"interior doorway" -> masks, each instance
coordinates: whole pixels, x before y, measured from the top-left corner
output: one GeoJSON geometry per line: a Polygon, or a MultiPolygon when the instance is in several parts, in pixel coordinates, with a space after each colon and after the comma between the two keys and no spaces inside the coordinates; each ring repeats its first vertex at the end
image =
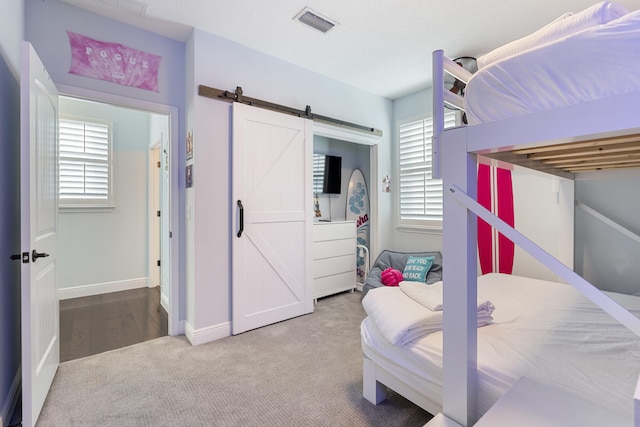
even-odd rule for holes
{"type": "MultiPolygon", "coordinates": [[[[60,227],[64,236],[60,245],[63,253],[60,259],[61,281],[59,294],[62,308],[69,300],[102,302],[124,299],[124,306],[141,305],[145,307],[137,311],[153,310],[154,300],[158,305],[158,316],[164,324],[164,334],[180,334],[178,318],[178,247],[173,225],[178,216],[177,197],[171,198],[172,194],[178,194],[178,176],[171,163],[172,156],[177,157],[177,108],[159,105],[65,87],[60,103],[60,117],[93,117],[109,122],[113,128],[111,151],[112,159],[110,179],[113,190],[113,205],[105,208],[61,209],[60,227]],[[156,173],[157,179],[149,179],[156,173]],[[150,159],[155,154],[158,159],[150,159]]],[[[130,314],[128,320],[149,330],[152,318],[130,314]]],[[[126,326],[126,318],[121,322],[126,326]]]]}
{"type": "MultiPolygon", "coordinates": [[[[374,213],[379,212],[379,203],[378,196],[380,185],[377,178],[379,174],[378,167],[378,144],[381,138],[376,135],[340,126],[319,122],[314,122],[313,132],[314,136],[314,150],[323,154],[335,154],[343,157],[343,169],[347,168],[349,173],[356,167],[363,172],[368,188],[369,204],[369,212],[374,213]]],[[[330,212],[330,218],[344,218],[346,207],[346,195],[326,195],[319,200],[320,208],[330,212]]],[[[380,251],[379,243],[380,237],[379,219],[377,214],[372,214],[369,219],[370,225],[370,240],[368,248],[368,260],[374,259],[380,251]]],[[[349,176],[345,175],[343,179],[342,187],[348,184],[349,176]]]]}

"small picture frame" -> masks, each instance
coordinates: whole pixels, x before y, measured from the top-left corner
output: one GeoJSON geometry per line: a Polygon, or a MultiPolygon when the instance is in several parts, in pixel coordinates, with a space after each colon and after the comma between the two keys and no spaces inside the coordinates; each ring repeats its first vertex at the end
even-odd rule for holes
{"type": "Polygon", "coordinates": [[[189,188],[193,187],[193,165],[190,165],[186,166],[186,187],[189,188]]]}
{"type": "Polygon", "coordinates": [[[194,131],[190,130],[187,132],[186,139],[186,160],[189,160],[193,158],[193,132],[194,131]]]}

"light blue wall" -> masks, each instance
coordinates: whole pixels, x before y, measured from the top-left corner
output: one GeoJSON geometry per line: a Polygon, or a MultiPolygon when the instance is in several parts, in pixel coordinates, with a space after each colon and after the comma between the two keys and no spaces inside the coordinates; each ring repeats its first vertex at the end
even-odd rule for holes
{"type": "Polygon", "coordinates": [[[26,37],[33,45],[56,84],[84,88],[106,93],[162,104],[182,107],[184,103],[183,83],[184,79],[184,44],[180,42],[112,20],[56,0],[26,2],[26,37]],[[121,85],[106,81],[68,73],[71,63],[71,51],[67,31],[71,31],[100,41],[117,43],[162,57],[159,68],[158,77],[159,91],[157,92],[121,85]]]}
{"type": "MultiPolygon", "coordinates": [[[[184,118],[185,44],[162,36],[130,26],[72,6],[58,0],[26,1],[26,38],[33,44],[56,84],[164,105],[178,107],[178,148],[179,158],[172,160],[173,164],[183,167],[185,146],[183,135],[185,135],[184,118]],[[119,43],[146,52],[161,56],[158,78],[159,93],[68,73],[71,61],[71,54],[67,30],[75,32],[101,41],[119,43]]],[[[174,234],[179,240],[180,251],[184,251],[184,218],[180,217],[174,234]]],[[[177,194],[180,211],[184,210],[184,191],[177,194]]],[[[179,278],[182,285],[184,278],[184,260],[181,259],[179,278]]],[[[184,173],[178,173],[180,189],[185,187],[184,173]]],[[[180,318],[184,318],[184,306],[180,306],[180,318]]]]}
{"type": "Polygon", "coordinates": [[[0,3],[0,143],[3,152],[0,158],[0,232],[0,419],[7,424],[18,389],[13,389],[19,380],[20,356],[20,273],[21,265],[19,261],[9,260],[10,255],[20,253],[20,144],[20,100],[18,75],[20,66],[20,42],[24,37],[24,6],[21,0],[10,0],[0,3]]]}
{"type": "Polygon", "coordinates": [[[387,194],[393,204],[393,217],[389,225],[392,229],[392,237],[389,249],[400,251],[425,251],[442,250],[442,236],[440,231],[417,231],[413,229],[403,229],[397,226],[398,210],[398,203],[397,199],[399,190],[398,184],[399,182],[397,166],[397,126],[400,121],[423,118],[432,114],[432,89],[426,89],[393,101],[394,113],[392,135],[393,139],[392,164],[391,173],[392,184],[391,193],[387,194]]]}
{"type": "Polygon", "coordinates": [[[346,216],[346,203],[349,179],[354,169],[361,169],[369,190],[371,189],[370,160],[370,147],[366,145],[347,142],[319,136],[314,136],[314,153],[329,155],[342,156],[341,194],[323,194],[319,195],[320,208],[323,215],[322,219],[343,220],[346,216]],[[329,208],[331,208],[331,215],[329,215],[329,208]]]}
{"type": "MultiPolygon", "coordinates": [[[[188,322],[197,329],[230,321],[229,234],[230,214],[228,209],[209,207],[210,200],[229,200],[229,130],[230,119],[228,103],[197,96],[197,84],[232,91],[238,86],[242,86],[245,96],[261,99],[303,110],[309,104],[315,113],[381,129],[383,133],[379,146],[379,167],[382,171],[390,169],[391,141],[392,101],[363,91],[208,33],[197,30],[191,40],[187,42],[187,52],[194,62],[193,76],[187,76],[187,127],[194,130],[194,172],[196,184],[187,199],[187,211],[193,215],[187,222],[188,234],[193,240],[187,242],[187,253],[208,254],[206,258],[188,267],[188,322]],[[217,183],[203,189],[202,181],[217,183]]],[[[391,239],[388,226],[390,220],[391,204],[381,200],[378,218],[381,228],[381,244],[385,247],[391,239]]]]}

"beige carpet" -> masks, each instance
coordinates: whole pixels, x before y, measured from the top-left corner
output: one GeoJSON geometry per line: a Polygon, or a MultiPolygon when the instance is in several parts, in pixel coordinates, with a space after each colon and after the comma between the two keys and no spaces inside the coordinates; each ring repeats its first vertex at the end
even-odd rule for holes
{"type": "Polygon", "coordinates": [[[52,426],[312,426],[423,426],[432,416],[391,391],[387,400],[376,407],[362,398],[362,354],[360,344],[359,325],[365,315],[360,303],[360,293],[345,293],[319,300],[314,313],[200,346],[191,346],[184,337],[164,337],[105,353],[61,364],[37,425],[41,427],[52,426]]]}

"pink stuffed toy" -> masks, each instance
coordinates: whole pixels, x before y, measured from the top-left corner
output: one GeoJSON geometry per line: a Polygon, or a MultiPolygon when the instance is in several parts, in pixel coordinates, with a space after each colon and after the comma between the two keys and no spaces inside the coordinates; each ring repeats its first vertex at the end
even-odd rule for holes
{"type": "Polygon", "coordinates": [[[390,267],[381,272],[381,281],[384,285],[389,286],[399,286],[399,283],[403,280],[403,276],[401,272],[390,267]]]}

